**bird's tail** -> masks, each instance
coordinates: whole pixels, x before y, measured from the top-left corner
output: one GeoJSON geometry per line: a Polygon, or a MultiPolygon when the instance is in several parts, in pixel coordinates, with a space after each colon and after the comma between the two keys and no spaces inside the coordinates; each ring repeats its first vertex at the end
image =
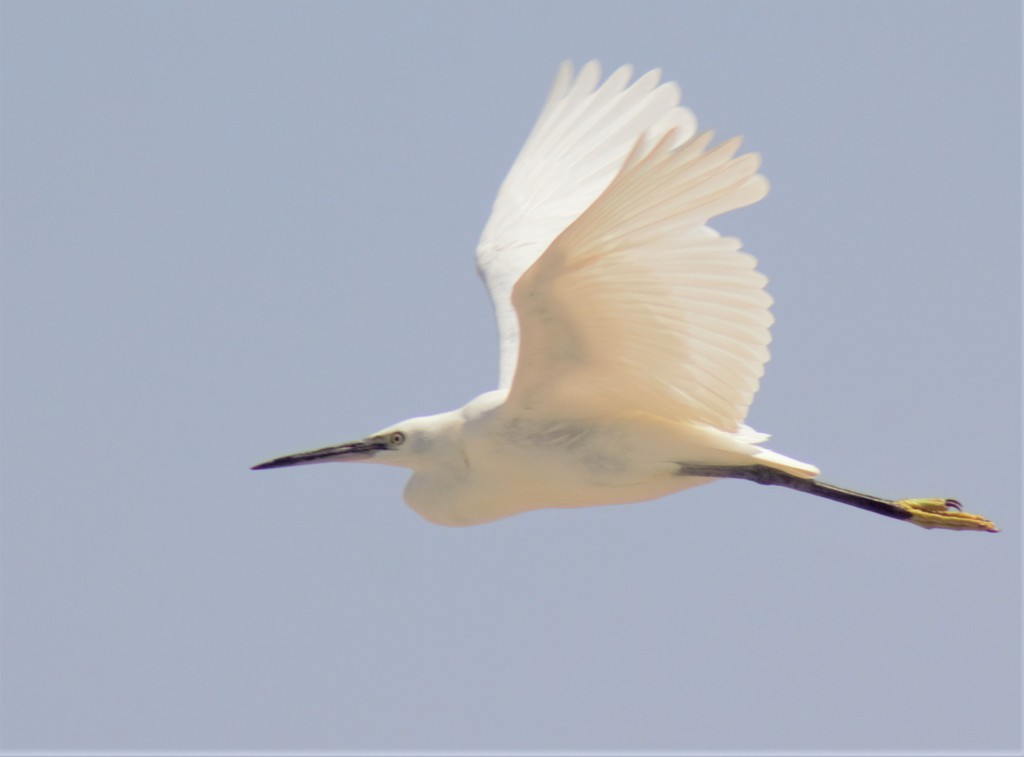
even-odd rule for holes
{"type": "Polygon", "coordinates": [[[820,474],[820,470],[815,466],[786,456],[761,447],[754,457],[761,464],[784,471],[800,478],[815,478],[820,474]]]}

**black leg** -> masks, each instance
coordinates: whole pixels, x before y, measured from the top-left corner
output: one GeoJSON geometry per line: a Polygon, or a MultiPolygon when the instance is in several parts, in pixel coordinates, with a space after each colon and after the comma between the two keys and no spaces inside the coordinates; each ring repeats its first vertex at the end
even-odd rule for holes
{"type": "Polygon", "coordinates": [[[899,520],[906,520],[927,528],[937,527],[942,528],[997,531],[993,523],[981,517],[961,512],[961,503],[951,499],[915,499],[894,501],[845,489],[813,479],[802,478],[765,465],[727,466],[680,464],[679,474],[688,476],[734,478],[747,480],[764,485],[778,485],[826,498],[899,520]]]}

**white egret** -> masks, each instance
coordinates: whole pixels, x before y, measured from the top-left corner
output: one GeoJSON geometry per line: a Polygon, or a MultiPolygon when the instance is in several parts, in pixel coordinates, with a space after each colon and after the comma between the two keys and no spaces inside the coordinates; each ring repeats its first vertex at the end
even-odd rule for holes
{"type": "Polygon", "coordinates": [[[720,236],[706,224],[712,217],[759,201],[769,191],[756,154],[737,155],[738,137],[711,148],[711,132],[698,134],[693,113],[679,105],[679,89],[654,69],[631,83],[631,67],[620,68],[601,84],[599,65],[592,60],[575,77],[570,63],[563,63],[536,124],[501,187],[477,249],[477,265],[495,306],[500,340],[499,386],[453,411],[403,421],[357,441],[277,458],[255,466],[255,470],[333,461],[379,462],[412,469],[404,498],[417,513],[440,525],[476,525],[534,509],[640,502],[726,477],[789,487],[929,528],[997,530],[988,519],[966,513],[951,499],[888,500],[835,487],[817,480],[819,469],[760,446],[767,437],[743,424],[768,356],[771,297],[764,291],[766,281],[737,239],[720,236]]]}

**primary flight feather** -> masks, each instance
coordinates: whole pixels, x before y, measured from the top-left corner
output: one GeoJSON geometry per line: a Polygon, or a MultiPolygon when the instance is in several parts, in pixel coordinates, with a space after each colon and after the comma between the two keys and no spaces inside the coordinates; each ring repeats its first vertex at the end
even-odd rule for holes
{"type": "Polygon", "coordinates": [[[713,147],[711,132],[698,134],[695,116],[680,104],[679,88],[652,70],[634,81],[627,65],[601,82],[599,65],[591,60],[574,76],[571,64],[563,63],[536,123],[501,187],[477,249],[477,267],[494,303],[499,333],[500,365],[498,387],[455,411],[406,420],[358,441],[277,458],[254,467],[261,469],[330,461],[361,461],[403,466],[413,470],[404,496],[411,507],[428,520],[445,525],[473,525],[536,509],[638,502],[726,477],[790,487],[926,527],[995,531],[988,519],[962,512],[958,502],[946,499],[889,500],[846,490],[817,480],[818,468],[759,446],[768,437],[743,424],[768,358],[771,299],[754,260],[735,238],[722,237],[707,225],[711,218],[761,200],[769,189],[756,154],[737,155],[741,140],[733,138],[713,147]]]}

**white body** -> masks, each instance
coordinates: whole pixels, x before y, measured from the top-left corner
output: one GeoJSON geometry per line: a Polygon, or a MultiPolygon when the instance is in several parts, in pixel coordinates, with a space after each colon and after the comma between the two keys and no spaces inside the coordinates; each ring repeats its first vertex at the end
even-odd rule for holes
{"type": "Polygon", "coordinates": [[[623,66],[602,83],[598,65],[591,61],[574,77],[570,65],[563,64],[537,123],[503,183],[477,249],[477,266],[494,302],[500,339],[500,385],[454,412],[404,421],[361,441],[273,460],[260,468],[348,459],[404,466],[414,471],[405,492],[408,504],[428,520],[445,525],[472,525],[535,509],[635,502],[658,497],[711,480],[680,475],[681,464],[773,466],[800,477],[816,477],[818,469],[757,446],[767,438],[743,424],[768,356],[771,299],[764,290],[766,281],[737,239],[721,237],[706,224],[712,217],[760,200],[769,190],[754,153],[736,157],[738,138],[709,149],[711,133],[697,135],[695,117],[680,105],[676,84],[659,84],[660,72],[652,70],[630,85],[631,70],[623,66]]]}
{"type": "MultiPolygon", "coordinates": [[[[596,417],[568,412],[560,417],[536,418],[518,415],[506,405],[506,391],[498,390],[481,395],[459,410],[404,422],[395,426],[409,435],[401,455],[405,466],[411,458],[429,459],[431,464],[416,466],[404,492],[406,501],[419,515],[436,524],[452,526],[476,525],[534,509],[620,504],[649,500],[715,480],[679,475],[680,461],[718,465],[769,464],[799,475],[809,475],[806,465],[762,449],[738,435],[633,412],[596,417]]],[[[398,461],[384,453],[366,461],[394,464],[398,461]]]]}

